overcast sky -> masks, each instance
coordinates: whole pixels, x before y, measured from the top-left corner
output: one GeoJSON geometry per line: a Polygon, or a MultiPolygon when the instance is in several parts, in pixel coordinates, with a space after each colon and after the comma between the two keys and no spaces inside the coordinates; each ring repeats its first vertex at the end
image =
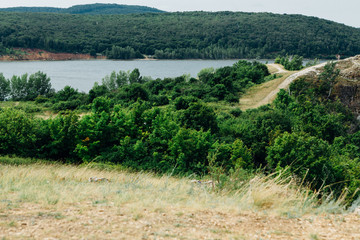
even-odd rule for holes
{"type": "Polygon", "coordinates": [[[168,11],[193,11],[197,10],[210,11],[222,11],[226,10],[231,11],[258,12],[289,13],[287,14],[301,14],[309,16],[314,16],[326,19],[331,20],[351,26],[360,27],[360,0],[302,0],[298,1],[292,0],[116,0],[31,0],[12,0],[10,1],[0,0],[0,7],[34,6],[68,7],[73,5],[95,3],[112,3],[132,5],[140,5],[153,7],[168,11]]]}

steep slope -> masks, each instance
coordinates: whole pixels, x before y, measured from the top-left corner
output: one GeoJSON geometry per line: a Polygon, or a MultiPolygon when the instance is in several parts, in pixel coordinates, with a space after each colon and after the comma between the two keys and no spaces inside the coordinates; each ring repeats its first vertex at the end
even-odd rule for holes
{"type": "Polygon", "coordinates": [[[144,13],[154,13],[165,12],[158,9],[143,6],[129,5],[109,4],[105,4],[95,3],[97,4],[76,5],[69,8],[63,8],[41,7],[22,7],[4,8],[0,8],[0,11],[7,12],[18,12],[22,13],[26,12],[47,13],[58,13],[81,14],[88,14],[92,15],[103,14],[121,14],[144,13]]]}
{"type": "Polygon", "coordinates": [[[352,112],[353,112],[360,117],[360,55],[340,61],[337,63],[336,68],[340,69],[340,75],[338,79],[337,83],[334,87],[334,89],[331,97],[334,99],[338,99],[344,104],[350,108],[352,112]]]}

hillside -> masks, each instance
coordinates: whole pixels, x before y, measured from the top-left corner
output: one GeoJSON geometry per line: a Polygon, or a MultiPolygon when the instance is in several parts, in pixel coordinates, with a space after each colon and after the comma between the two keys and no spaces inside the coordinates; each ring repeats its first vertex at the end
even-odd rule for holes
{"type": "Polygon", "coordinates": [[[165,12],[158,9],[143,6],[129,5],[107,4],[103,4],[97,3],[95,4],[77,5],[67,8],[40,7],[22,7],[4,8],[0,8],[0,11],[5,12],[17,12],[22,13],[26,12],[39,13],[57,13],[78,14],[88,14],[92,15],[101,14],[122,14],[145,13],[154,13],[165,12]]]}
{"type": "MultiPolygon", "coordinates": [[[[333,89],[330,94],[329,99],[334,100],[339,100],[355,114],[359,120],[360,112],[360,55],[358,55],[353,57],[342,60],[336,62],[335,69],[339,70],[339,74],[335,80],[334,84],[333,89]]],[[[298,73],[298,75],[294,74],[293,80],[304,80],[304,84],[303,88],[310,86],[318,86],[319,77],[322,71],[324,71],[324,64],[320,64],[322,65],[318,65],[316,69],[309,68],[309,70],[306,69],[298,73]]],[[[296,91],[299,91],[298,87],[296,87],[296,91]]]]}
{"type": "Polygon", "coordinates": [[[160,59],[194,59],[199,58],[208,59],[243,58],[273,58],[280,54],[296,54],[309,58],[332,58],[337,54],[344,56],[352,56],[360,53],[360,29],[317,18],[298,15],[285,15],[266,13],[218,12],[153,13],[129,15],[78,15],[47,13],[18,13],[0,12],[0,54],[8,54],[13,47],[24,48],[35,48],[55,52],[104,54],[111,58],[123,59],[138,58],[144,55],[150,55],[160,59]]]}

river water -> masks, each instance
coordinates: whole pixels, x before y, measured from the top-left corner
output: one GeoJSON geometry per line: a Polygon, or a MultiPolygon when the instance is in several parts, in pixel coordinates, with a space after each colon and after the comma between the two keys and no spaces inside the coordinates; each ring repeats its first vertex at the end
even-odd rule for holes
{"type": "MultiPolygon", "coordinates": [[[[10,78],[14,75],[19,76],[26,73],[31,74],[41,71],[47,74],[51,79],[52,86],[55,90],[59,90],[68,85],[80,91],[87,92],[92,88],[95,82],[101,83],[102,79],[113,71],[117,72],[120,70],[126,71],[138,68],[142,76],[149,76],[154,79],[158,78],[175,77],[185,74],[189,74],[193,77],[197,76],[201,69],[212,67],[216,69],[225,66],[230,66],[239,60],[141,60],[123,61],[101,60],[75,60],[73,61],[31,61],[9,62],[0,62],[0,71],[6,78],[10,78]]],[[[258,60],[261,62],[266,63],[266,62],[273,63],[273,60],[258,60]]]]}

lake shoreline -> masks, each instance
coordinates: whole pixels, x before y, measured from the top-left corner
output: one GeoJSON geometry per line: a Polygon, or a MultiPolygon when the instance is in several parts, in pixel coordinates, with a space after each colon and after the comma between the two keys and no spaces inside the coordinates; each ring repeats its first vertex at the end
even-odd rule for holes
{"type": "Polygon", "coordinates": [[[226,66],[231,66],[239,60],[160,60],[156,61],[136,60],[129,61],[119,60],[90,60],[56,61],[14,61],[0,62],[0,73],[3,73],[4,77],[8,79],[14,76],[21,76],[24,74],[33,74],[40,71],[46,74],[51,79],[52,87],[57,90],[61,90],[68,85],[80,91],[88,92],[93,86],[96,81],[101,83],[102,79],[113,72],[126,71],[131,71],[136,68],[139,69],[141,76],[147,76],[155,79],[172,78],[188,74],[192,77],[196,77],[199,72],[205,68],[213,68],[215,69],[226,66]]]}
{"type": "MultiPolygon", "coordinates": [[[[240,58],[218,59],[204,59],[200,58],[180,59],[162,59],[154,58],[150,56],[144,55],[144,58],[126,59],[110,59],[105,56],[100,55],[95,57],[89,54],[71,53],[55,53],[40,49],[18,48],[13,48],[16,54],[6,55],[0,55],[0,62],[16,62],[39,61],[65,61],[88,60],[98,60],[121,61],[162,61],[160,60],[169,61],[173,60],[178,61],[185,60],[183,61],[196,60],[202,61],[205,60],[241,60],[240,58]]],[[[242,59],[244,60],[255,61],[259,59],[242,59]]],[[[270,62],[274,59],[269,59],[270,62]]]]}
{"type": "Polygon", "coordinates": [[[91,60],[102,59],[107,58],[104,56],[100,56],[94,57],[89,54],[82,54],[76,53],[78,54],[68,53],[56,53],[50,52],[40,49],[18,48],[14,48],[15,53],[13,54],[0,56],[0,61],[4,62],[21,61],[60,61],[83,60],[91,60]]]}

